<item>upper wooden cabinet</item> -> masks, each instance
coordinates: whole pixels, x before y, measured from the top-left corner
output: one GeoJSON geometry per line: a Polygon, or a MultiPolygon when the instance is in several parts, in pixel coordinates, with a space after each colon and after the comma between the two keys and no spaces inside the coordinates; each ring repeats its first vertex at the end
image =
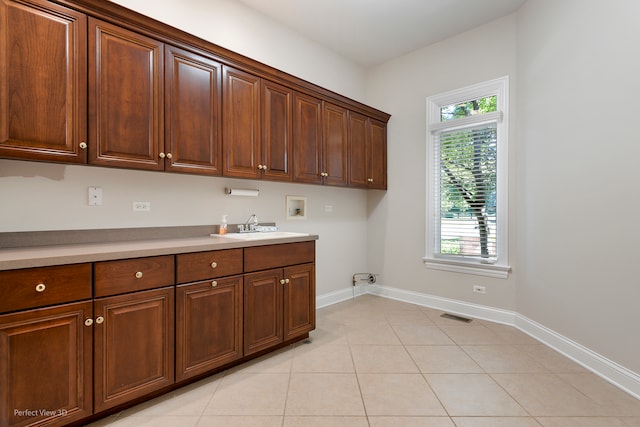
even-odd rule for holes
{"type": "Polygon", "coordinates": [[[261,161],[263,177],[272,180],[291,181],[293,177],[291,163],[292,163],[293,127],[292,123],[293,91],[289,88],[273,82],[262,79],[262,130],[261,161]]]}
{"type": "Polygon", "coordinates": [[[221,175],[221,140],[222,134],[221,101],[222,96],[221,83],[221,64],[202,54],[198,54],[167,45],[165,52],[166,63],[165,70],[165,132],[166,170],[209,175],[221,175]]]}
{"type": "Polygon", "coordinates": [[[164,45],[158,41],[111,24],[90,18],[89,23],[89,111],[90,117],[89,162],[95,164],[155,170],[164,169],[164,162],[161,156],[164,136],[163,115],[164,100],[163,96],[164,82],[163,69],[164,45]]]}
{"type": "Polygon", "coordinates": [[[292,90],[281,85],[260,78],[252,74],[224,66],[223,70],[224,90],[224,105],[223,109],[224,135],[223,149],[224,155],[224,175],[233,177],[259,179],[264,178],[283,181],[290,181],[292,176],[290,163],[291,159],[292,129],[292,90]]]}
{"type": "Polygon", "coordinates": [[[293,135],[294,147],[294,162],[293,169],[295,181],[300,182],[319,184],[323,182],[323,170],[322,157],[323,153],[322,120],[322,100],[304,94],[294,93],[294,131],[293,135]]]}
{"type": "Polygon", "coordinates": [[[0,156],[35,160],[86,163],[86,152],[87,122],[86,97],[87,92],[86,37],[87,19],[84,14],[43,0],[18,1],[0,0],[0,156]]]}
{"type": "Polygon", "coordinates": [[[223,111],[224,133],[223,146],[224,156],[223,161],[224,175],[243,178],[259,178],[261,171],[258,167],[260,163],[260,95],[261,79],[251,74],[225,66],[223,70],[224,85],[223,90],[223,111]]]}
{"type": "Polygon", "coordinates": [[[324,132],[323,137],[323,165],[322,170],[324,174],[323,178],[325,184],[344,186],[348,184],[348,141],[347,136],[348,110],[339,106],[324,102],[323,105],[324,132]]]}
{"type": "Polygon", "coordinates": [[[308,95],[296,93],[294,99],[294,180],[301,182],[336,185],[347,185],[348,181],[347,174],[348,148],[347,133],[347,109],[308,95]]]}
{"type": "Polygon", "coordinates": [[[0,157],[97,165],[137,169],[369,188],[386,188],[386,124],[390,115],[203,40],[110,2],[99,0],[63,0],[64,6],[45,0],[0,0],[0,157]],[[351,132],[361,132],[361,140],[350,145],[351,132]],[[350,117],[366,121],[365,129],[358,129],[350,117]]]}
{"type": "Polygon", "coordinates": [[[349,153],[350,157],[349,168],[349,182],[350,186],[367,188],[386,189],[387,185],[386,178],[386,123],[375,120],[360,114],[350,112],[349,117],[349,153]]]}

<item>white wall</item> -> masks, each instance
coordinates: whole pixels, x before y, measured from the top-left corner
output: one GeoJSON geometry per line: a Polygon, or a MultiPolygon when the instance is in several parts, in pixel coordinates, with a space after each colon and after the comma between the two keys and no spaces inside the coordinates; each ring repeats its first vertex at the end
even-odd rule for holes
{"type": "MultiPolygon", "coordinates": [[[[424,266],[422,258],[425,254],[425,202],[426,126],[426,97],[506,75],[510,76],[511,105],[515,105],[516,37],[516,16],[512,15],[447,40],[414,52],[380,66],[370,72],[367,85],[368,102],[379,105],[381,109],[392,115],[388,129],[388,171],[389,187],[387,192],[370,192],[368,201],[370,242],[368,255],[369,269],[382,274],[380,282],[387,286],[511,310],[515,309],[515,277],[518,269],[507,279],[497,279],[431,270],[424,266]],[[487,295],[471,293],[474,284],[487,286],[487,295]]],[[[511,159],[515,159],[515,107],[511,112],[511,137],[509,151],[511,159]]],[[[515,200],[515,169],[510,175],[510,194],[515,200]]],[[[512,248],[515,248],[515,215],[511,215],[512,248]]],[[[510,255],[511,265],[516,263],[516,251],[512,249],[510,255]]]]}
{"type": "MultiPolygon", "coordinates": [[[[0,160],[0,232],[66,229],[113,228],[153,226],[197,225],[218,223],[222,214],[229,214],[230,222],[242,222],[255,212],[262,221],[276,221],[283,230],[308,232],[321,235],[317,245],[317,294],[321,295],[351,286],[351,274],[366,269],[366,191],[294,184],[289,184],[92,167],[0,160]],[[285,221],[285,195],[308,196],[309,219],[305,221],[285,221]],[[261,189],[259,198],[236,198],[224,196],[224,186],[261,189]],[[104,192],[104,206],[87,207],[87,186],[101,186],[104,192]],[[152,208],[148,213],[132,212],[132,201],[149,201],[152,208]],[[325,205],[333,205],[333,212],[325,213],[325,205]]],[[[284,28],[235,2],[222,0],[147,1],[139,0],[121,0],[119,3],[220,45],[355,99],[364,99],[364,71],[346,60],[284,28]]]]}
{"type": "Polygon", "coordinates": [[[518,94],[519,108],[518,131],[518,252],[520,257],[517,300],[519,312],[636,372],[640,372],[640,345],[637,313],[640,300],[640,284],[637,255],[639,233],[636,225],[640,202],[636,194],[640,176],[640,144],[637,127],[637,100],[640,93],[640,58],[638,54],[640,3],[634,0],[619,0],[604,2],[597,0],[529,0],[518,13],[518,94]]]}

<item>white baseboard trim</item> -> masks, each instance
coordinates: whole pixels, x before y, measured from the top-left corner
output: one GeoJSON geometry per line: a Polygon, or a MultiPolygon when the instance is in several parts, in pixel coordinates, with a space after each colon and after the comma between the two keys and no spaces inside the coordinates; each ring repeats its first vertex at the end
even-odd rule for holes
{"type": "Polygon", "coordinates": [[[344,301],[348,300],[353,298],[367,293],[366,286],[364,285],[359,285],[332,292],[316,297],[316,308],[318,309],[344,301]]]}
{"type": "Polygon", "coordinates": [[[440,310],[450,313],[494,322],[513,326],[537,340],[561,353],[612,384],[640,400],[640,375],[618,364],[566,337],[516,312],[415,292],[377,284],[375,285],[359,285],[355,289],[348,288],[317,297],[317,307],[320,308],[365,294],[370,294],[405,302],[440,310]]]}

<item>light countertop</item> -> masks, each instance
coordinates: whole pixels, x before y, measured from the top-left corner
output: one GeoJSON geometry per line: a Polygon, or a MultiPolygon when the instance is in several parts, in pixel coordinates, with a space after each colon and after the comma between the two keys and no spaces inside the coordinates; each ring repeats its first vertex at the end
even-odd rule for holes
{"type": "Polygon", "coordinates": [[[236,240],[228,237],[216,236],[156,239],[97,243],[86,243],[8,248],[0,249],[0,270],[6,270],[101,261],[163,255],[248,247],[318,240],[318,235],[309,234],[297,236],[266,238],[258,240],[236,240]]]}

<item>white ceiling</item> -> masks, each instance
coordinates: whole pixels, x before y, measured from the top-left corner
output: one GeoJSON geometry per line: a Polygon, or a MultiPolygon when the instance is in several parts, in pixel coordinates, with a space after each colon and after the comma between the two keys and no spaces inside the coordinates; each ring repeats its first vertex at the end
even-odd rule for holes
{"type": "Polygon", "coordinates": [[[366,68],[370,67],[481,25],[516,11],[527,0],[239,0],[244,4],[268,16],[274,20],[366,68]]]}

